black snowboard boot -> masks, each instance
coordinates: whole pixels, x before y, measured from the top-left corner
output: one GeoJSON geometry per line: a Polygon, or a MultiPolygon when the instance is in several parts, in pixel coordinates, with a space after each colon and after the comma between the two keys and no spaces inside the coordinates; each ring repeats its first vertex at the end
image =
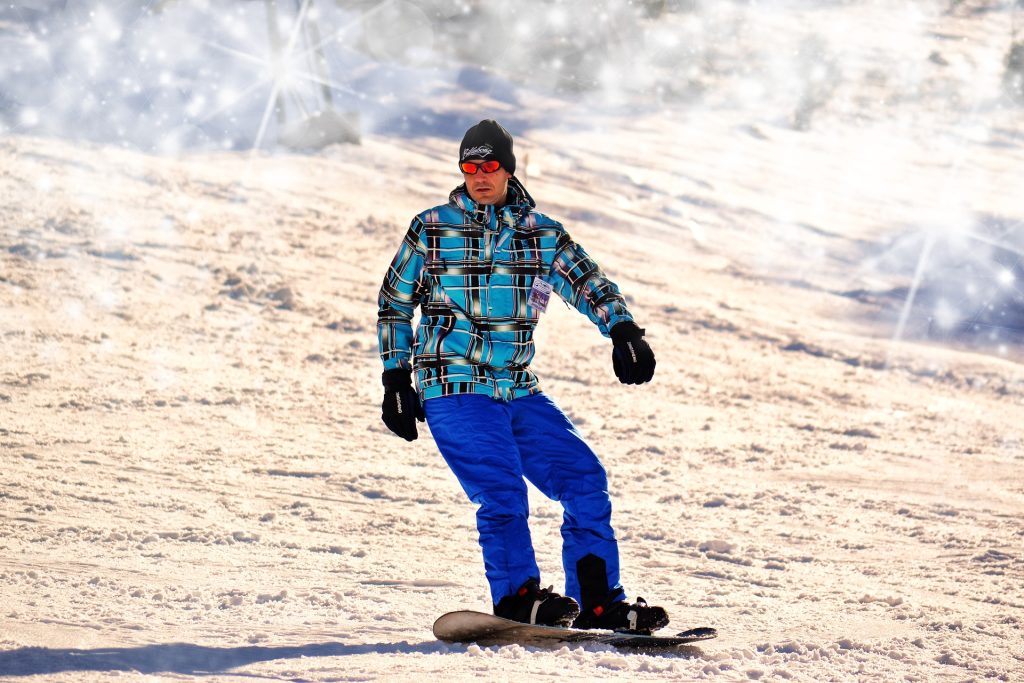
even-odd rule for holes
{"type": "Polygon", "coordinates": [[[573,598],[560,595],[552,591],[552,587],[540,589],[538,580],[531,579],[526,582],[513,594],[503,597],[494,608],[494,614],[503,618],[530,624],[553,626],[568,626],[579,615],[580,609],[578,604],[573,598]]]}
{"type": "Polygon", "coordinates": [[[665,627],[670,621],[664,608],[649,606],[643,598],[639,597],[631,604],[623,600],[614,601],[606,605],[598,605],[582,612],[572,625],[575,629],[606,629],[620,632],[650,635],[653,631],[665,627]]]}
{"type": "Polygon", "coordinates": [[[648,634],[667,625],[669,621],[666,611],[660,607],[651,607],[639,596],[635,603],[630,604],[623,599],[624,593],[621,588],[609,589],[605,560],[593,554],[589,554],[577,561],[577,575],[580,583],[582,603],[581,613],[572,626],[581,629],[605,629],[629,633],[648,634]]]}

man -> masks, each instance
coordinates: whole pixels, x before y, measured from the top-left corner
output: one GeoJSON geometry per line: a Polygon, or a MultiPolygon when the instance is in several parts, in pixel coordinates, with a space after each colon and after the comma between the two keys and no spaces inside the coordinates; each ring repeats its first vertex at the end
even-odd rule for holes
{"type": "Polygon", "coordinates": [[[553,291],[584,314],[613,342],[613,369],[622,384],[641,384],[652,380],[655,358],[617,288],[560,224],[534,210],[535,202],[514,174],[516,165],[511,134],[491,119],[470,127],[460,145],[459,166],[465,183],[451,192],[448,203],[416,215],[388,271],[379,295],[378,331],[380,352],[384,363],[382,419],[394,433],[410,441],[417,439],[417,422],[426,419],[439,450],[471,500],[478,505],[477,525],[496,615],[523,622],[648,633],[669,623],[664,608],[648,606],[641,598],[630,604],[620,581],[617,543],[610,521],[611,510],[604,467],[564,413],[541,390],[529,364],[534,354],[533,331],[553,291]],[[542,588],[528,525],[528,500],[524,476],[546,495],[564,505],[563,561],[566,578],[565,596],[542,588]],[[411,323],[417,305],[422,315],[414,338],[411,323]],[[411,381],[415,369],[418,393],[411,381]]]}

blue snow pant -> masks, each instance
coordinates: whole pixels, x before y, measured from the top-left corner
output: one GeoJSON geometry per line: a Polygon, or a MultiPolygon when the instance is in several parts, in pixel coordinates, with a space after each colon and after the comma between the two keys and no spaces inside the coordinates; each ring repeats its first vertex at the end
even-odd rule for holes
{"type": "Polygon", "coordinates": [[[610,521],[611,510],[606,473],[602,464],[568,418],[546,394],[536,394],[501,403],[485,395],[466,394],[432,398],[423,403],[428,424],[441,453],[468,496],[477,506],[477,527],[493,603],[515,592],[528,578],[541,579],[528,526],[529,504],[524,476],[546,496],[563,504],[564,512],[562,528],[565,594],[582,603],[576,562],[590,553],[604,560],[609,590],[621,590],[617,542],[610,521]]]}

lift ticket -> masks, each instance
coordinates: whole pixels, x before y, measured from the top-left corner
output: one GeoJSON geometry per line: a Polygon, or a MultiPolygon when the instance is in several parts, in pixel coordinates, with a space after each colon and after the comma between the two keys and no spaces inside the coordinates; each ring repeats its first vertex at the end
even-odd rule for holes
{"type": "Polygon", "coordinates": [[[545,312],[548,305],[553,286],[539,276],[534,279],[528,300],[528,304],[542,313],[545,312]]]}

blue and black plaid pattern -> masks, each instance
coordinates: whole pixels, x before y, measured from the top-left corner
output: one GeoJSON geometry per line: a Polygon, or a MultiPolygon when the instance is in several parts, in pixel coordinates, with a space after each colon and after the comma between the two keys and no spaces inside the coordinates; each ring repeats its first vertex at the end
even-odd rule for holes
{"type": "Polygon", "coordinates": [[[388,271],[379,294],[378,331],[380,352],[385,368],[414,367],[422,399],[465,393],[485,394],[502,401],[540,392],[537,378],[528,366],[534,355],[533,332],[540,314],[528,301],[535,278],[545,279],[557,294],[591,319],[605,336],[616,323],[632,319],[618,288],[557,222],[533,210],[536,204],[514,176],[509,183],[509,203],[499,208],[474,204],[463,184],[451,193],[448,204],[429,209],[414,218],[388,271]],[[422,313],[414,339],[412,319],[417,306],[422,313]]]}

